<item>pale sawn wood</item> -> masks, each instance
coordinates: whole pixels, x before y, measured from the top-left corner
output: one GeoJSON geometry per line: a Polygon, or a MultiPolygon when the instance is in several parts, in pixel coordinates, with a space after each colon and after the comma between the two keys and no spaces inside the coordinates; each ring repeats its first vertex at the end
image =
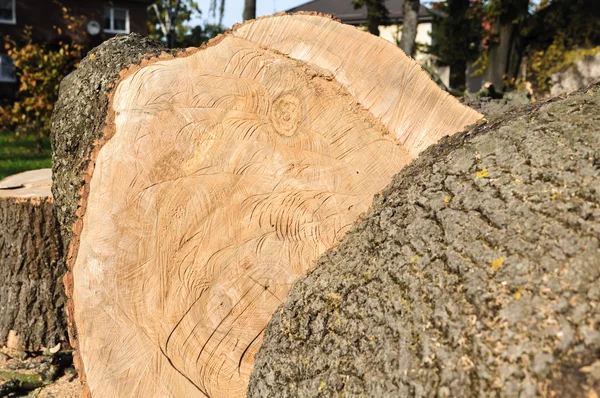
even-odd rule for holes
{"type": "Polygon", "coordinates": [[[481,117],[435,87],[418,65],[383,40],[318,15],[274,16],[249,22],[190,56],[157,60],[131,72],[117,85],[106,120],[114,120],[114,135],[99,149],[89,184],[73,267],[73,316],[78,330],[78,346],[93,397],[113,396],[232,397],[245,395],[249,375],[268,320],[296,279],[308,271],[320,254],[332,247],[369,206],[374,195],[384,188],[395,174],[428,145],[481,117]],[[277,32],[279,43],[268,42],[270,28],[277,32]]]}
{"type": "Polygon", "coordinates": [[[52,178],[52,173],[51,169],[39,169],[37,170],[28,171],[9,176],[1,180],[0,181],[0,197],[23,198],[52,198],[51,190],[52,178]]]}

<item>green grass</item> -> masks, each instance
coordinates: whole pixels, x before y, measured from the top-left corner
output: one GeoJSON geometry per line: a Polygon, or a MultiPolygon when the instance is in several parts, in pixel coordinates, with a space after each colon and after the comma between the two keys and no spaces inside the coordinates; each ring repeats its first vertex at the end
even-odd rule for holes
{"type": "Polygon", "coordinates": [[[41,148],[37,148],[39,144],[35,135],[22,135],[17,138],[10,134],[0,134],[0,180],[10,175],[29,170],[51,167],[51,152],[49,139],[43,139],[41,148]]]}

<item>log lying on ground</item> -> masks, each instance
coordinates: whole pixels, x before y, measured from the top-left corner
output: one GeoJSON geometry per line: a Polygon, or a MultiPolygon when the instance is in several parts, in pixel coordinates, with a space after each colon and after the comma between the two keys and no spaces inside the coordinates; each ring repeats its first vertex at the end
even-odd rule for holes
{"type": "Polygon", "coordinates": [[[51,181],[51,169],[45,169],[17,174],[0,181],[0,342],[7,343],[10,335],[10,344],[25,350],[38,350],[43,347],[52,347],[67,340],[65,308],[66,300],[62,281],[62,277],[66,270],[62,257],[62,249],[59,237],[59,228],[54,213],[52,196],[50,191],[51,181]]]}
{"type": "Polygon", "coordinates": [[[99,47],[63,82],[53,121],[55,192],[65,239],[69,246],[67,286],[73,343],[81,359],[78,364],[93,396],[119,396],[232,397],[245,395],[250,372],[267,323],[294,281],[309,270],[318,256],[335,244],[393,176],[427,146],[477,120],[481,116],[438,89],[419,66],[390,43],[325,17],[310,15],[283,15],[247,22],[203,48],[165,54],[159,46],[134,36],[116,38],[99,47]]]}
{"type": "Polygon", "coordinates": [[[600,390],[600,84],[581,92],[514,110],[499,119],[445,139],[425,152],[395,177],[392,185],[377,199],[369,213],[345,237],[336,249],[326,253],[308,276],[294,284],[284,305],[277,311],[269,325],[250,380],[249,397],[287,396],[292,397],[332,396],[465,397],[597,397],[600,390]]]}

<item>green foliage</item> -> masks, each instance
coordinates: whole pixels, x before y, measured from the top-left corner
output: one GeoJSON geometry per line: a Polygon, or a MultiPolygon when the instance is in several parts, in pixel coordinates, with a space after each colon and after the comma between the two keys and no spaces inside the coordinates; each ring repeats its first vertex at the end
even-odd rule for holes
{"type": "MultiPolygon", "coordinates": [[[[31,27],[26,27],[23,33],[23,39],[20,43],[8,36],[5,37],[5,49],[7,53],[14,61],[19,86],[15,102],[4,105],[0,110],[0,132],[10,131],[17,136],[25,131],[37,134],[40,140],[49,136],[51,114],[58,95],[59,85],[63,77],[69,73],[77,67],[81,59],[84,46],[79,32],[83,32],[83,19],[74,17],[70,15],[67,8],[61,7],[67,32],[72,39],[71,43],[61,41],[57,45],[51,46],[47,43],[37,43],[32,40],[31,27]]],[[[59,36],[63,34],[62,28],[54,26],[59,36]]]]}
{"type": "Polygon", "coordinates": [[[165,42],[168,40],[160,22],[167,25],[166,21],[170,18],[168,15],[175,15],[175,23],[173,25],[175,44],[176,47],[198,46],[211,38],[224,31],[220,26],[214,25],[207,25],[203,28],[200,26],[193,27],[188,24],[193,18],[201,15],[201,11],[197,2],[193,0],[180,0],[177,10],[176,15],[174,14],[178,0],[160,0],[155,3],[160,17],[160,21],[154,9],[149,9],[148,22],[149,36],[154,39],[165,42]]]}
{"type": "Polygon", "coordinates": [[[497,20],[502,24],[517,24],[525,22],[529,17],[528,13],[530,2],[530,0],[481,0],[480,2],[483,6],[486,17],[491,20],[497,20]]]}
{"type": "Polygon", "coordinates": [[[480,45],[483,34],[482,22],[484,11],[482,2],[466,0],[447,0],[447,1],[434,3],[434,24],[435,28],[432,33],[432,44],[427,51],[436,55],[440,64],[451,66],[451,86],[464,90],[465,78],[465,71],[467,62],[471,62],[478,58],[481,50],[480,45]]]}
{"type": "Polygon", "coordinates": [[[503,75],[505,79],[514,79],[521,58],[524,50],[524,45],[521,38],[531,16],[529,12],[530,8],[530,0],[477,0],[472,2],[479,4],[479,17],[481,24],[480,32],[481,36],[480,55],[472,64],[476,69],[472,76],[482,76],[486,71],[491,72],[488,77],[494,80],[493,76],[497,74],[503,75]],[[500,30],[511,32],[510,43],[500,43],[500,30]],[[503,62],[504,70],[498,69],[500,65],[493,65],[501,60],[497,59],[504,56],[508,57],[503,62]],[[493,52],[499,47],[503,48],[505,52],[493,52]]]}
{"type": "Polygon", "coordinates": [[[564,36],[558,36],[553,43],[544,50],[536,51],[531,54],[528,66],[528,68],[535,77],[536,88],[541,92],[548,92],[550,88],[551,75],[565,69],[588,56],[593,56],[600,53],[600,46],[589,48],[581,48],[569,49],[565,43],[569,41],[564,36]]]}
{"type": "Polygon", "coordinates": [[[600,8],[597,0],[543,0],[536,8],[530,0],[447,0],[434,3],[433,8],[443,13],[446,17],[436,17],[435,29],[432,33],[433,44],[428,51],[437,56],[440,64],[451,66],[451,86],[456,87],[465,60],[477,68],[475,75],[482,75],[488,67],[498,67],[489,63],[499,61],[491,55],[491,50],[499,44],[499,27],[510,25],[514,27],[508,54],[509,59],[503,62],[507,66],[505,78],[513,81],[522,55],[528,55],[528,76],[532,76],[538,91],[548,91],[548,85],[551,74],[568,66],[587,55],[593,54],[600,43],[600,8]],[[456,72],[452,71],[453,65],[456,72]]]}
{"type": "Polygon", "coordinates": [[[0,179],[24,171],[42,168],[47,168],[51,167],[51,151],[49,137],[40,138],[37,133],[22,132],[19,136],[0,134],[0,179]]]}
{"type": "Polygon", "coordinates": [[[472,65],[475,69],[475,70],[472,74],[472,76],[482,76],[485,72],[488,67],[489,63],[489,55],[487,51],[482,51],[480,55],[472,64],[472,65]]]}
{"type": "Polygon", "coordinates": [[[389,21],[388,12],[384,0],[352,0],[352,3],[355,9],[358,9],[366,5],[367,11],[367,23],[369,32],[376,35],[379,35],[379,25],[385,24],[389,21]]]}
{"type": "Polygon", "coordinates": [[[203,27],[201,26],[196,26],[192,28],[188,34],[184,36],[178,44],[178,46],[183,47],[197,47],[207,42],[218,35],[225,32],[225,30],[222,26],[210,24],[208,24],[203,27]]]}
{"type": "MultiPolygon", "coordinates": [[[[209,13],[211,14],[214,19],[216,19],[217,15],[217,6],[218,8],[218,21],[217,25],[222,27],[222,22],[224,14],[224,12],[225,0],[220,0],[220,2],[218,5],[218,0],[211,0],[210,3],[209,13]]],[[[256,4],[254,4],[255,9],[256,8],[256,4]]]]}
{"type": "Polygon", "coordinates": [[[598,54],[600,43],[600,7],[598,7],[597,0],[547,0],[542,3],[534,16],[526,34],[529,55],[528,70],[533,76],[537,91],[546,92],[550,89],[549,84],[552,74],[568,67],[586,56],[598,54]]]}

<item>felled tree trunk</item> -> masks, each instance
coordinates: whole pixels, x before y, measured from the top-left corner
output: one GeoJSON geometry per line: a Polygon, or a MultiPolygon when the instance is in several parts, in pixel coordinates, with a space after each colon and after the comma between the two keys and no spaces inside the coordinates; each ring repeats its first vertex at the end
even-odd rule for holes
{"type": "Polygon", "coordinates": [[[326,17],[298,14],[264,18],[241,25],[202,48],[161,55],[162,48],[134,35],[111,40],[91,52],[79,69],[63,81],[53,120],[55,192],[64,238],[69,247],[67,287],[73,345],[78,348],[78,363],[93,396],[244,397],[248,380],[268,320],[285,297],[291,284],[310,269],[318,256],[334,245],[371,203],[372,197],[391,181],[391,177],[433,142],[479,119],[480,115],[440,90],[420,67],[392,44],[326,17]]]}
{"type": "Polygon", "coordinates": [[[66,300],[63,287],[62,278],[65,271],[58,225],[54,212],[53,200],[50,192],[51,178],[51,171],[47,169],[22,173],[0,181],[0,342],[7,343],[15,348],[31,350],[38,350],[42,347],[53,347],[58,343],[67,341],[65,308],[66,300]]]}
{"type": "Polygon", "coordinates": [[[505,116],[448,138],[426,150],[416,161],[402,171],[365,216],[335,249],[322,257],[311,275],[297,282],[271,321],[256,360],[248,394],[252,397],[366,396],[507,397],[597,397],[600,389],[600,84],[588,90],[510,111],[505,116]]]}

